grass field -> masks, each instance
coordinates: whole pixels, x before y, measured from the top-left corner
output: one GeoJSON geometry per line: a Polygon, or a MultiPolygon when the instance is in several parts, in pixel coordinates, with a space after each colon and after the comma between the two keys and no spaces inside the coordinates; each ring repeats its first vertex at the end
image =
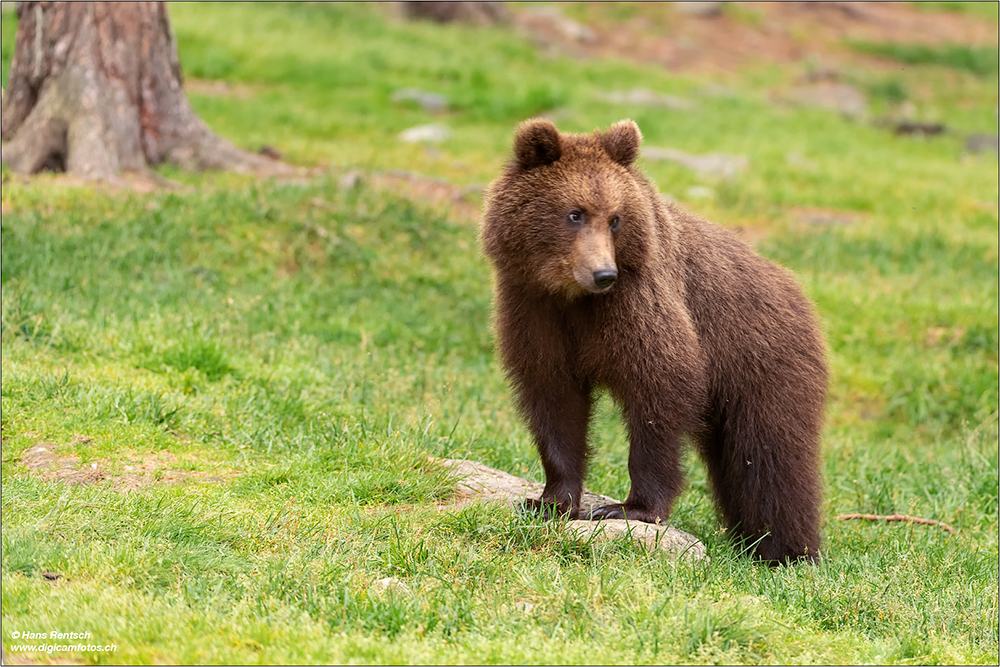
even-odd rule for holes
{"type": "MultiPolygon", "coordinates": [[[[546,56],[511,29],[404,24],[374,4],[173,4],[169,8],[194,108],[216,130],[242,147],[277,146],[289,162],[319,168],[320,175],[287,184],[163,169],[185,187],[145,194],[83,186],[48,176],[26,179],[2,172],[2,622],[6,659],[108,663],[996,663],[998,656],[998,204],[996,153],[966,154],[965,135],[996,132],[996,68],[920,56],[902,69],[852,66],[843,76],[870,95],[872,115],[891,114],[904,99],[950,127],[940,138],[899,137],[878,124],[775,101],[768,91],[790,85],[802,68],[774,65],[712,80],[627,61],[546,56]],[[542,475],[531,440],[512,407],[490,334],[490,270],[477,249],[476,225],[443,205],[378,186],[369,173],[401,168],[462,187],[490,181],[504,164],[515,124],[543,112],[568,131],[586,131],[631,116],[650,145],[748,156],[749,166],[736,180],[707,180],[669,162],[643,163],[660,188],[702,215],[742,231],[764,255],[794,270],[823,317],[832,370],[825,445],[824,555],[816,566],[767,569],[742,558],[722,532],[699,461],[689,456],[689,488],[677,503],[673,522],[706,542],[711,565],[684,564],[622,544],[579,544],[561,528],[483,504],[441,512],[452,488],[427,456],[468,457],[534,480],[542,475]],[[20,633],[83,632],[115,652],[25,652],[20,633]],[[603,101],[603,92],[638,87],[687,98],[699,108],[683,111],[603,101]],[[952,524],[954,535],[932,526],[833,520],[850,512],[911,514],[952,524]],[[405,86],[446,94],[452,107],[441,117],[390,97],[405,86]],[[453,136],[432,148],[397,141],[402,129],[430,122],[447,123],[453,136]],[[28,470],[41,442],[59,470],[28,470]],[[363,177],[350,188],[340,177],[350,169],[363,177]],[[66,484],[89,473],[104,479],[92,484],[66,484]]],[[[597,450],[587,487],[618,498],[628,493],[627,444],[615,407],[604,397],[591,436],[597,450]]],[[[7,77],[17,18],[4,13],[2,72],[7,77]]]]}

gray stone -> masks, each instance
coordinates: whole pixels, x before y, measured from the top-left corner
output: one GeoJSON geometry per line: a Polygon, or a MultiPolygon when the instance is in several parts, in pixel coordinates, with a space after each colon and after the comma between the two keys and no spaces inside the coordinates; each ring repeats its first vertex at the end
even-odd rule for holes
{"type": "Polygon", "coordinates": [[[593,541],[598,542],[624,538],[650,549],[658,549],[668,552],[676,558],[697,562],[709,560],[704,545],[695,537],[674,527],[620,519],[606,519],[601,521],[573,520],[567,523],[567,529],[584,541],[593,541]]]}
{"type": "Polygon", "coordinates": [[[801,86],[790,89],[785,93],[785,98],[792,102],[806,106],[829,109],[839,112],[849,118],[856,120],[862,119],[867,115],[868,109],[867,99],[863,93],[855,87],[845,83],[820,83],[811,85],[801,86]]]}
{"type": "Polygon", "coordinates": [[[601,94],[600,99],[616,104],[661,107],[681,111],[690,111],[697,108],[697,104],[691,100],[667,94],[661,94],[642,87],[625,91],[613,91],[601,94]]]}
{"type": "Polygon", "coordinates": [[[978,153],[990,151],[996,152],[1000,152],[1000,139],[997,135],[979,134],[974,134],[967,137],[965,144],[965,149],[973,153],[978,153]]]}
{"type": "Polygon", "coordinates": [[[648,146],[641,149],[641,156],[650,160],[658,160],[674,162],[703,175],[723,178],[731,180],[747,168],[749,161],[745,156],[733,155],[722,153],[691,154],[673,148],[648,146]]]}
{"type": "Polygon", "coordinates": [[[447,126],[440,124],[430,124],[412,127],[400,133],[397,137],[402,141],[408,143],[435,142],[440,142],[448,139],[451,135],[451,131],[447,126]]]}
{"type": "Polygon", "coordinates": [[[448,101],[446,97],[440,94],[426,91],[416,88],[405,88],[396,91],[391,97],[393,102],[412,101],[416,102],[420,105],[429,113],[439,113],[445,111],[448,107],[448,101]]]}
{"type": "MultiPolygon", "coordinates": [[[[590,521],[586,520],[572,520],[567,522],[567,529],[579,539],[601,541],[625,538],[651,549],[659,549],[678,557],[695,561],[709,560],[704,545],[695,537],[671,526],[656,525],[637,521],[615,520],[590,521]]],[[[498,501],[517,507],[525,498],[538,498],[545,486],[473,461],[456,459],[438,459],[456,480],[459,494],[458,507],[473,501],[498,501]]],[[[584,489],[581,499],[581,513],[586,513],[600,506],[618,503],[615,499],[584,489]]]]}
{"type": "Polygon", "coordinates": [[[410,594],[410,588],[396,577],[387,577],[375,581],[372,588],[379,592],[395,591],[396,592],[406,594],[410,594]]]}

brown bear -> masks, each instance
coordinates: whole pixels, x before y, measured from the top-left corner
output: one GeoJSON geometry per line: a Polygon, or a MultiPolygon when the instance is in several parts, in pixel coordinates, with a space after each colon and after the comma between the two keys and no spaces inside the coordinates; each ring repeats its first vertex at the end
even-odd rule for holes
{"type": "Polygon", "coordinates": [[[635,123],[627,119],[592,135],[562,134],[547,120],[530,120],[518,127],[513,159],[487,191],[480,241],[495,270],[495,325],[500,355],[541,457],[547,481],[540,499],[528,501],[525,507],[551,515],[552,510],[577,518],[588,454],[588,429],[595,388],[605,387],[621,407],[630,440],[628,467],[632,486],[625,503],[597,508],[589,516],[665,523],[682,488],[681,437],[688,433],[704,458],[719,507],[730,530],[761,559],[773,564],[803,558],[814,561],[819,548],[820,440],[827,381],[825,348],[814,308],[789,272],[761,258],[734,234],[663,200],[650,180],[635,165],[642,136],[635,123]]]}

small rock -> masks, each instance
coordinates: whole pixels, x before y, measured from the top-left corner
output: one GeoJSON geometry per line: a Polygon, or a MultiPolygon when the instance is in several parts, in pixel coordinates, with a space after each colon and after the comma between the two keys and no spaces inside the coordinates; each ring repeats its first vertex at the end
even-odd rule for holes
{"type": "Polygon", "coordinates": [[[980,153],[989,151],[1000,152],[1000,139],[997,135],[979,134],[974,134],[967,137],[965,144],[966,150],[973,153],[980,153]]]}
{"type": "Polygon", "coordinates": [[[402,141],[408,143],[433,142],[441,142],[447,139],[451,136],[451,131],[447,126],[440,124],[430,124],[412,127],[400,133],[397,137],[402,141]]]}
{"type": "Polygon", "coordinates": [[[867,113],[868,109],[867,100],[863,93],[855,87],[848,84],[838,83],[820,83],[812,85],[796,87],[786,91],[785,96],[788,100],[807,106],[822,108],[838,111],[847,117],[855,120],[863,118],[867,113]]]}
{"type": "Polygon", "coordinates": [[[374,582],[374,587],[380,591],[384,591],[393,590],[402,593],[408,593],[410,592],[408,587],[396,577],[385,577],[374,582]]]}
{"type": "Polygon", "coordinates": [[[697,108],[697,104],[691,100],[666,94],[660,94],[644,88],[638,88],[625,91],[615,91],[604,93],[600,98],[615,104],[662,107],[680,111],[690,111],[697,108]]]}
{"type": "Polygon", "coordinates": [[[412,101],[416,102],[420,105],[429,113],[439,113],[445,111],[448,107],[448,101],[446,97],[440,94],[435,93],[422,90],[418,88],[405,88],[396,91],[391,97],[392,101],[396,102],[407,101],[412,101]]]}
{"type": "Polygon", "coordinates": [[[725,178],[731,180],[747,168],[749,161],[745,156],[733,155],[721,153],[691,154],[673,148],[648,146],[641,149],[642,157],[652,160],[660,160],[674,162],[703,175],[725,178]]]}

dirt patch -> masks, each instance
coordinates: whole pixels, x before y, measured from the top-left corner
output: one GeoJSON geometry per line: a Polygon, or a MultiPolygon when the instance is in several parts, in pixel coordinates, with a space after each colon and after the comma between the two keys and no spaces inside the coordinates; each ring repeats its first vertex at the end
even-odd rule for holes
{"type": "Polygon", "coordinates": [[[996,24],[953,12],[927,12],[912,7],[907,3],[864,2],[719,2],[716,11],[684,12],[672,3],[637,3],[627,6],[614,3],[583,3],[570,18],[570,10],[539,12],[530,8],[514,10],[515,23],[548,53],[585,57],[614,57],[661,65],[672,71],[712,72],[736,70],[753,63],[793,63],[807,58],[877,64],[885,61],[853,52],[843,43],[848,39],[878,42],[996,46],[998,32],[996,24]],[[565,29],[566,20],[582,26],[575,31],[565,29]]]}
{"type": "MultiPolygon", "coordinates": [[[[109,472],[107,461],[99,459],[84,463],[77,455],[57,453],[58,445],[50,442],[42,442],[34,445],[24,452],[19,459],[32,475],[49,482],[58,482],[68,486],[85,486],[104,483],[120,491],[133,491],[155,485],[172,485],[189,481],[218,482],[234,477],[235,473],[218,473],[184,470],[177,467],[179,460],[175,455],[167,451],[138,455],[122,466],[120,472],[109,472]]],[[[89,442],[89,439],[78,436],[72,443],[89,442]]]]}

